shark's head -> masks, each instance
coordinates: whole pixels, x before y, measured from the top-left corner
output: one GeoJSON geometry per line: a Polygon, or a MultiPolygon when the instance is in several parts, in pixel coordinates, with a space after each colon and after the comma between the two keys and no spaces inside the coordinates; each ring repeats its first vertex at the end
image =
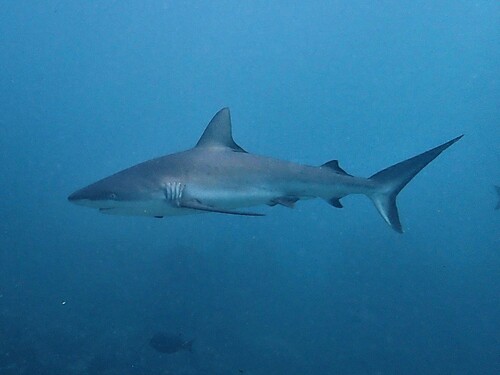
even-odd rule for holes
{"type": "Polygon", "coordinates": [[[116,189],[104,185],[98,182],[78,190],[67,197],[69,201],[78,205],[102,209],[112,208],[120,205],[127,201],[121,192],[116,189]]]}
{"type": "Polygon", "coordinates": [[[127,170],[122,172],[96,182],[88,186],[78,190],[68,196],[68,200],[72,203],[79,205],[97,209],[103,213],[125,215],[136,215],[155,216],[157,213],[155,208],[165,195],[158,189],[154,189],[141,179],[131,179],[127,170]]]}

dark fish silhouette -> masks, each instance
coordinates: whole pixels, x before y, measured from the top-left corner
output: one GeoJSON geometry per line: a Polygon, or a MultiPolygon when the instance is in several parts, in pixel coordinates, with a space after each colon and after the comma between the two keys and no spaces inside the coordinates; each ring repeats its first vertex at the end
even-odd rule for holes
{"type": "Polygon", "coordinates": [[[183,339],[181,335],[178,335],[160,332],[155,334],[150,340],[149,343],[152,348],[161,353],[165,353],[170,354],[175,353],[181,351],[187,351],[192,352],[192,345],[194,340],[187,341],[183,339]]]}
{"type": "Polygon", "coordinates": [[[495,208],[496,210],[500,209],[500,186],[496,186],[496,185],[494,186],[498,196],[499,200],[495,208]]]}

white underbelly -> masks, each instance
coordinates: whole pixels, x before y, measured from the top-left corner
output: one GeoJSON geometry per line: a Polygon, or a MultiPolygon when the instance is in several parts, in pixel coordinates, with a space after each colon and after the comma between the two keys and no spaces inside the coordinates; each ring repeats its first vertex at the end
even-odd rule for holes
{"type": "MultiPolygon", "coordinates": [[[[276,198],[279,194],[268,190],[255,188],[242,190],[217,190],[189,188],[185,189],[180,200],[188,202],[192,200],[196,201],[205,205],[220,209],[233,209],[244,208],[266,204],[276,198]]],[[[186,215],[207,212],[193,209],[183,208],[178,206],[175,200],[170,200],[160,197],[157,199],[153,199],[145,201],[138,201],[116,202],[117,204],[109,208],[100,209],[101,213],[112,215],[141,216],[171,216],[186,215]]]]}
{"type": "Polygon", "coordinates": [[[152,217],[159,216],[172,216],[194,214],[193,210],[176,207],[165,200],[152,200],[150,201],[143,201],[127,202],[122,204],[118,204],[111,208],[100,209],[100,212],[105,214],[112,215],[137,216],[148,216],[152,217]]]}
{"type": "Polygon", "coordinates": [[[260,205],[267,204],[280,195],[280,193],[271,190],[259,188],[231,189],[220,190],[216,189],[211,190],[207,189],[188,188],[185,192],[183,199],[195,199],[207,205],[219,208],[233,209],[250,207],[260,205]]]}

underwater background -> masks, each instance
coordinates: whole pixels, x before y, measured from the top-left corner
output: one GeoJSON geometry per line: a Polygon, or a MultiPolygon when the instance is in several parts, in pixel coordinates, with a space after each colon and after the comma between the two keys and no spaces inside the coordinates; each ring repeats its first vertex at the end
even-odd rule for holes
{"type": "Polygon", "coordinates": [[[500,98],[500,3],[496,1],[133,1],[87,2],[43,1],[2,1],[0,5],[0,374],[92,375],[163,374],[183,375],[366,374],[500,374],[500,211],[494,211],[498,200],[493,185],[499,184],[500,98]],[[299,202],[295,209],[261,207],[267,217],[259,218],[207,214],[162,219],[110,216],[69,204],[65,198],[74,190],[144,160],[193,147],[214,113],[226,105],[231,108],[234,139],[249,152],[316,166],[335,158],[352,175],[366,176],[464,133],[464,138],[428,166],[401,193],[398,202],[405,233],[401,236],[388,227],[365,196],[344,197],[340,211],[319,200],[299,202]],[[193,352],[159,353],[147,343],[158,332],[171,332],[193,341],[193,352]]]}

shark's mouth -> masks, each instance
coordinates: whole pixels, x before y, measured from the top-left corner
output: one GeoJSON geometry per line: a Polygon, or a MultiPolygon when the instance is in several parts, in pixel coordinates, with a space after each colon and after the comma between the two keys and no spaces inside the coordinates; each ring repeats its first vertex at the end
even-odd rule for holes
{"type": "Polygon", "coordinates": [[[133,215],[133,213],[129,213],[125,210],[119,208],[113,207],[104,207],[98,209],[100,213],[111,215],[133,215]]]}
{"type": "Polygon", "coordinates": [[[129,206],[130,207],[102,207],[98,209],[100,213],[108,215],[131,216],[149,216],[147,217],[163,216],[166,214],[165,210],[158,209],[157,207],[149,207],[149,208],[129,206]]]}

